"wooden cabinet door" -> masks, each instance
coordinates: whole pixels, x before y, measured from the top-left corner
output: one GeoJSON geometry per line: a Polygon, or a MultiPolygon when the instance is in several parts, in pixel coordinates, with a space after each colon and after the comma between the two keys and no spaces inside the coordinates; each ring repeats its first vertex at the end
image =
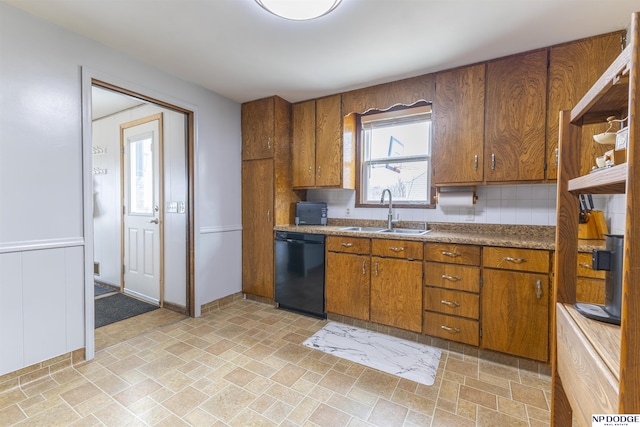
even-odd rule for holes
{"type": "Polygon", "coordinates": [[[545,129],[547,82],[547,50],[540,50],[487,63],[486,86],[484,175],[487,182],[543,180],[545,176],[545,129]]]}
{"type": "MultiPolygon", "coordinates": [[[[558,160],[557,156],[559,124],[559,112],[563,110],[570,110],[585,94],[614,60],[621,51],[622,41],[622,36],[621,32],[616,32],[586,39],[550,48],[549,67],[549,87],[547,125],[547,180],[556,180],[558,160]]],[[[613,147],[596,143],[591,136],[606,131],[607,124],[583,125],[582,145],[580,143],[581,157],[581,175],[587,174],[595,164],[594,159],[613,147]]]]}
{"type": "Polygon", "coordinates": [[[482,347],[542,361],[548,361],[549,331],[549,280],[548,275],[485,269],[484,273],[482,297],[482,347]]]}
{"type": "Polygon", "coordinates": [[[342,187],[343,152],[342,145],[343,132],[341,106],[341,95],[334,95],[329,97],[323,98],[316,100],[316,130],[315,139],[316,143],[315,156],[316,187],[342,187]]]}
{"type": "Polygon", "coordinates": [[[274,220],[273,210],[274,198],[274,168],[272,159],[242,161],[242,222],[243,226],[242,235],[242,287],[244,292],[270,299],[274,297],[274,236],[273,232],[274,220]]]}
{"type": "Polygon", "coordinates": [[[422,262],[376,257],[371,257],[371,299],[370,320],[374,322],[420,333],[422,329],[422,262]]]}
{"type": "Polygon", "coordinates": [[[315,173],[316,141],[316,104],[314,100],[293,104],[292,110],[293,134],[292,159],[293,181],[293,187],[307,188],[316,186],[315,173]]]}
{"type": "Polygon", "coordinates": [[[479,182],[483,181],[484,115],[485,93],[485,65],[481,64],[438,73],[436,77],[436,92],[433,106],[434,126],[434,136],[432,148],[433,180],[435,184],[464,183],[479,182]]]}
{"type": "Polygon", "coordinates": [[[325,308],[328,313],[333,313],[367,321],[369,320],[370,289],[370,257],[366,255],[361,255],[345,253],[327,252],[326,257],[325,282],[325,308]]]}
{"type": "Polygon", "coordinates": [[[274,150],[275,118],[275,113],[274,98],[272,97],[242,104],[241,109],[242,149],[242,160],[260,159],[273,157],[274,150]]]}

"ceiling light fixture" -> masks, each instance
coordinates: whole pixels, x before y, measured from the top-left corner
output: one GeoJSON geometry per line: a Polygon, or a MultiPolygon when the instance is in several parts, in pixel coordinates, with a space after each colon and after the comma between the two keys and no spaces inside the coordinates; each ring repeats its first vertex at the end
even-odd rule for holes
{"type": "Polygon", "coordinates": [[[286,19],[299,21],[304,20],[311,20],[325,15],[331,12],[340,4],[341,0],[255,0],[259,5],[267,11],[275,15],[286,19]]]}

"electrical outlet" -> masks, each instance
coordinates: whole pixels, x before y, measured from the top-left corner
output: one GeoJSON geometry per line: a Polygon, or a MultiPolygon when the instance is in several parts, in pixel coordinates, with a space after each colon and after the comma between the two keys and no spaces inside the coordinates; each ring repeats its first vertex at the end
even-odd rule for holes
{"type": "Polygon", "coordinates": [[[345,212],[346,217],[350,217],[351,215],[351,213],[350,208],[346,208],[346,214],[345,212]]]}
{"type": "Polygon", "coordinates": [[[465,208],[465,221],[475,221],[475,208],[471,207],[469,208],[465,208]]]}

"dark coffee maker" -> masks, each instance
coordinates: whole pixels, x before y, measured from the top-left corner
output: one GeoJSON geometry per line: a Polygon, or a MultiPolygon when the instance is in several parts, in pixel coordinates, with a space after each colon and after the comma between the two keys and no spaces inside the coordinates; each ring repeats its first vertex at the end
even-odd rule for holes
{"type": "Polygon", "coordinates": [[[606,234],[606,250],[593,250],[592,261],[592,268],[595,270],[606,270],[605,289],[605,305],[601,305],[578,302],[574,304],[576,310],[586,317],[597,320],[613,324],[620,325],[622,289],[623,257],[623,248],[624,236],[620,235],[616,235],[606,234]]]}

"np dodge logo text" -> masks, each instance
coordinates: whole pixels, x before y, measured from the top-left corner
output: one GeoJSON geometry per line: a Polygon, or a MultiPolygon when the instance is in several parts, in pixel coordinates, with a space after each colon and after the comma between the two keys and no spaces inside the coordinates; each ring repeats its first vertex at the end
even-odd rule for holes
{"type": "Polygon", "coordinates": [[[640,422],[640,415],[592,415],[592,422],[600,422],[598,423],[605,422],[640,422]]]}

